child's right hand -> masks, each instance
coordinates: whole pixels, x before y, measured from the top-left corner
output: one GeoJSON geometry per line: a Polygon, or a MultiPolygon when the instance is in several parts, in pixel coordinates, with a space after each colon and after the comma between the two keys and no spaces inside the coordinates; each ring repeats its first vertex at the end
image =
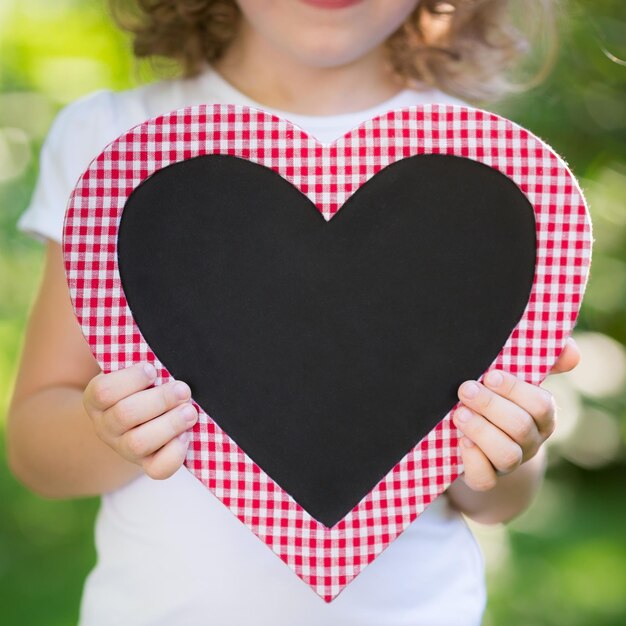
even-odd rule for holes
{"type": "Polygon", "coordinates": [[[190,386],[179,380],[147,389],[154,381],[157,373],[151,364],[140,363],[129,367],[106,374],[101,372],[89,381],[83,393],[83,406],[92,420],[97,436],[124,458],[141,466],[147,475],[154,479],[165,479],[175,473],[184,462],[188,446],[188,430],[198,419],[197,411],[190,401],[190,386]]]}

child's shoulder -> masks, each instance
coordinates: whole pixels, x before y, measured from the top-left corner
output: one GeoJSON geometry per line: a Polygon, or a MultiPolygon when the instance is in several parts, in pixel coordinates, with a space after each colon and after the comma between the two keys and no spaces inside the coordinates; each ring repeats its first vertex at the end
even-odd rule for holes
{"type": "Polygon", "coordinates": [[[421,89],[416,89],[417,104],[438,104],[462,106],[468,107],[473,105],[461,99],[437,88],[428,86],[421,89]]]}
{"type": "Polygon", "coordinates": [[[81,137],[83,142],[92,140],[99,144],[108,143],[126,131],[152,117],[177,109],[199,103],[210,103],[220,97],[203,88],[205,84],[203,75],[191,78],[182,78],[162,79],[123,90],[101,89],[87,94],[63,107],[57,115],[49,133],[53,138],[57,135],[81,137]]]}

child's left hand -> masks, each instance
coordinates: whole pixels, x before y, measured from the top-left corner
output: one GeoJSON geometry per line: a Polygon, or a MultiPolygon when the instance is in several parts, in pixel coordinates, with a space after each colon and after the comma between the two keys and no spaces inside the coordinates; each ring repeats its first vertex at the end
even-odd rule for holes
{"type": "MultiPolygon", "coordinates": [[[[460,445],[464,467],[464,481],[472,490],[485,491],[495,487],[498,475],[510,473],[537,453],[540,447],[553,432],[556,425],[556,408],[552,394],[542,387],[530,384],[502,370],[492,370],[484,378],[484,385],[476,381],[465,381],[459,388],[459,398],[463,404],[457,408],[453,416],[454,424],[465,436],[461,438],[460,445]]],[[[566,372],[576,367],[580,359],[580,353],[574,340],[570,338],[550,374],[566,372]]]]}

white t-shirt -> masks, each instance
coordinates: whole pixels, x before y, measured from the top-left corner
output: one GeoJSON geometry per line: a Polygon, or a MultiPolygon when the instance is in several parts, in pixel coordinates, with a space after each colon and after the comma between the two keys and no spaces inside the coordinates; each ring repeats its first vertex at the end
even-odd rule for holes
{"type": "MultiPolygon", "coordinates": [[[[438,626],[474,626],[480,624],[486,601],[483,556],[463,517],[451,507],[446,495],[441,496],[343,590],[332,603],[325,603],[183,466],[170,479],[159,481],[143,475],[123,487],[102,495],[95,530],[97,562],[85,581],[80,610],[80,626],[438,626]]],[[[441,92],[405,90],[377,106],[364,110],[332,116],[305,116],[270,108],[248,98],[209,66],[198,78],[161,81],[120,92],[101,90],[64,107],[55,120],[41,151],[39,177],[30,205],[20,217],[17,228],[44,242],[47,237],[60,243],[66,203],[76,181],[92,160],[108,143],[133,126],[159,114],[193,104],[222,102],[260,107],[291,120],[324,143],[329,143],[360,123],[389,109],[431,102],[461,103],[441,92]]]]}

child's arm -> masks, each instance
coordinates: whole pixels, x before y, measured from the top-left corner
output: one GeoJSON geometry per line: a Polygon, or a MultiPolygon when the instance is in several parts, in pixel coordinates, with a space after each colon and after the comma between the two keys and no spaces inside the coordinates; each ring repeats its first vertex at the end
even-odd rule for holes
{"type": "Polygon", "coordinates": [[[8,461],[13,474],[30,489],[46,497],[70,497],[100,494],[122,486],[142,473],[142,469],[153,478],[166,478],[175,472],[184,460],[187,444],[176,439],[197,420],[197,412],[189,401],[189,386],[179,382],[186,391],[185,399],[176,398],[174,383],[148,389],[153,381],[144,371],[141,364],[108,374],[101,373],[73,313],[64,272],[61,245],[50,240],[47,247],[45,269],[38,294],[31,311],[23,346],[20,365],[8,413],[6,446],[8,461]],[[186,422],[182,412],[184,406],[193,416],[186,422]]]}
{"type": "MultiPolygon", "coordinates": [[[[492,524],[508,521],[523,511],[530,503],[541,483],[546,463],[543,443],[553,433],[556,423],[556,410],[553,397],[547,390],[519,379],[506,372],[499,371],[500,379],[492,373],[485,377],[485,385],[473,381],[462,383],[458,396],[463,403],[454,413],[454,423],[465,436],[460,440],[465,473],[450,486],[447,493],[452,504],[471,518],[481,523],[492,524]],[[471,398],[466,392],[472,389],[473,382],[476,393],[471,398]]],[[[551,373],[565,372],[574,368],[580,360],[580,354],[573,339],[569,339],[551,373]]]]}

